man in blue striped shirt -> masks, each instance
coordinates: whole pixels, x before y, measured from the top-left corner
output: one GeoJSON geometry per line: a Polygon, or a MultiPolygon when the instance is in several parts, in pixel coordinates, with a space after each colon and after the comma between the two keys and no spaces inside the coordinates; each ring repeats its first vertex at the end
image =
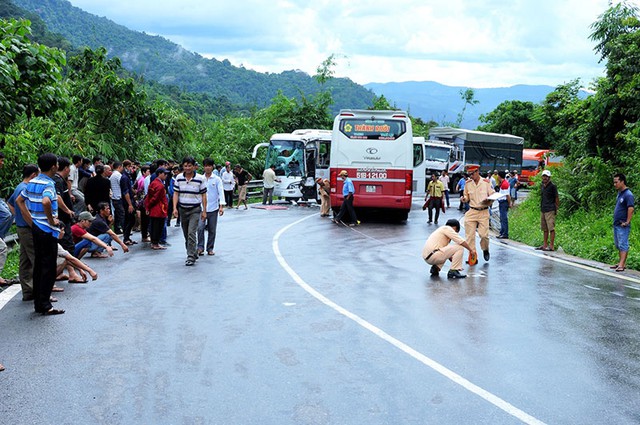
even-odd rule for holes
{"type": "Polygon", "coordinates": [[[174,186],[173,205],[174,209],[173,214],[176,219],[180,215],[181,222],[187,253],[186,266],[193,266],[198,257],[197,248],[197,236],[199,221],[207,219],[207,181],[205,177],[195,172],[195,159],[192,157],[185,157],[182,162],[183,172],[177,176],[174,186]]]}
{"type": "Polygon", "coordinates": [[[44,315],[52,315],[63,314],[64,310],[53,309],[50,298],[57,274],[56,269],[57,264],[58,240],[61,235],[60,223],[58,219],[58,199],[53,178],[58,170],[58,157],[51,153],[45,153],[38,158],[38,165],[42,173],[31,180],[16,201],[27,224],[32,228],[35,256],[33,274],[33,290],[35,311],[44,315]]]}

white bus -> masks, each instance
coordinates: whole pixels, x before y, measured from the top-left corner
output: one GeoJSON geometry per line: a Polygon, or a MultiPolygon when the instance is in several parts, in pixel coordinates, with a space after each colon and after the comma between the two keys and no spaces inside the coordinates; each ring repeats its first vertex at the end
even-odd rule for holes
{"type": "Polygon", "coordinates": [[[356,209],[385,210],[392,213],[400,220],[407,220],[411,206],[413,165],[414,167],[412,129],[411,122],[406,112],[400,111],[341,110],[334,120],[331,145],[330,164],[331,204],[335,212],[343,202],[342,189],[342,181],[338,179],[338,174],[342,169],[347,171],[355,186],[354,206],[356,209]]]}
{"type": "Polygon", "coordinates": [[[265,162],[265,169],[274,164],[276,175],[280,181],[274,186],[274,196],[290,201],[319,199],[315,182],[316,177],[325,179],[329,177],[329,164],[331,140],[331,130],[303,129],[288,133],[281,133],[272,135],[268,143],[260,143],[254,147],[252,157],[256,158],[260,148],[268,147],[265,162]]]}

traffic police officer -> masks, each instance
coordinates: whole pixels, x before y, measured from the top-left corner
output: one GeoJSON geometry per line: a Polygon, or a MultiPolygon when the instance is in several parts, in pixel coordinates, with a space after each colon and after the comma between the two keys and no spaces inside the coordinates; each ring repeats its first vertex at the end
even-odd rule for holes
{"type": "Polygon", "coordinates": [[[477,230],[480,237],[480,246],[483,252],[484,261],[489,261],[490,257],[489,248],[489,240],[488,236],[489,230],[489,213],[488,209],[492,202],[488,197],[494,193],[494,190],[489,182],[481,178],[479,171],[479,165],[470,165],[466,167],[471,179],[467,181],[464,190],[464,194],[461,201],[469,203],[470,209],[466,212],[464,221],[466,240],[469,245],[475,248],[475,235],[477,230]]]}

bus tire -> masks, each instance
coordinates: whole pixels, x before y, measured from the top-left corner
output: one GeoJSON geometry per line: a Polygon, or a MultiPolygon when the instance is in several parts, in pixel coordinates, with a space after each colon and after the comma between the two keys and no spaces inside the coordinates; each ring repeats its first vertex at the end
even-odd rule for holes
{"type": "Polygon", "coordinates": [[[450,193],[453,194],[457,193],[457,186],[460,179],[458,176],[453,176],[451,180],[451,182],[450,193]]]}

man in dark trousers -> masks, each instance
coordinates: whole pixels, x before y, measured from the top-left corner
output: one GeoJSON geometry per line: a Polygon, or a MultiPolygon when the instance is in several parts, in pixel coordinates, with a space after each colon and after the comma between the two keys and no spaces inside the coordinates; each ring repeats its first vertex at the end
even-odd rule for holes
{"type": "Polygon", "coordinates": [[[342,222],[342,218],[348,211],[351,221],[349,224],[350,228],[361,223],[357,219],[355,211],[353,205],[355,189],[352,180],[348,176],[348,172],[345,170],[341,170],[339,175],[344,181],[342,190],[344,199],[339,212],[332,221],[337,224],[340,224],[342,222]]]}
{"type": "Polygon", "coordinates": [[[53,308],[50,299],[51,293],[56,279],[57,267],[58,241],[61,231],[58,219],[58,199],[53,178],[58,170],[58,157],[52,153],[45,153],[38,158],[38,165],[42,173],[30,181],[17,200],[18,205],[27,224],[32,228],[35,252],[33,276],[33,284],[34,306],[35,311],[44,315],[55,315],[62,314],[66,311],[53,308]]]}

